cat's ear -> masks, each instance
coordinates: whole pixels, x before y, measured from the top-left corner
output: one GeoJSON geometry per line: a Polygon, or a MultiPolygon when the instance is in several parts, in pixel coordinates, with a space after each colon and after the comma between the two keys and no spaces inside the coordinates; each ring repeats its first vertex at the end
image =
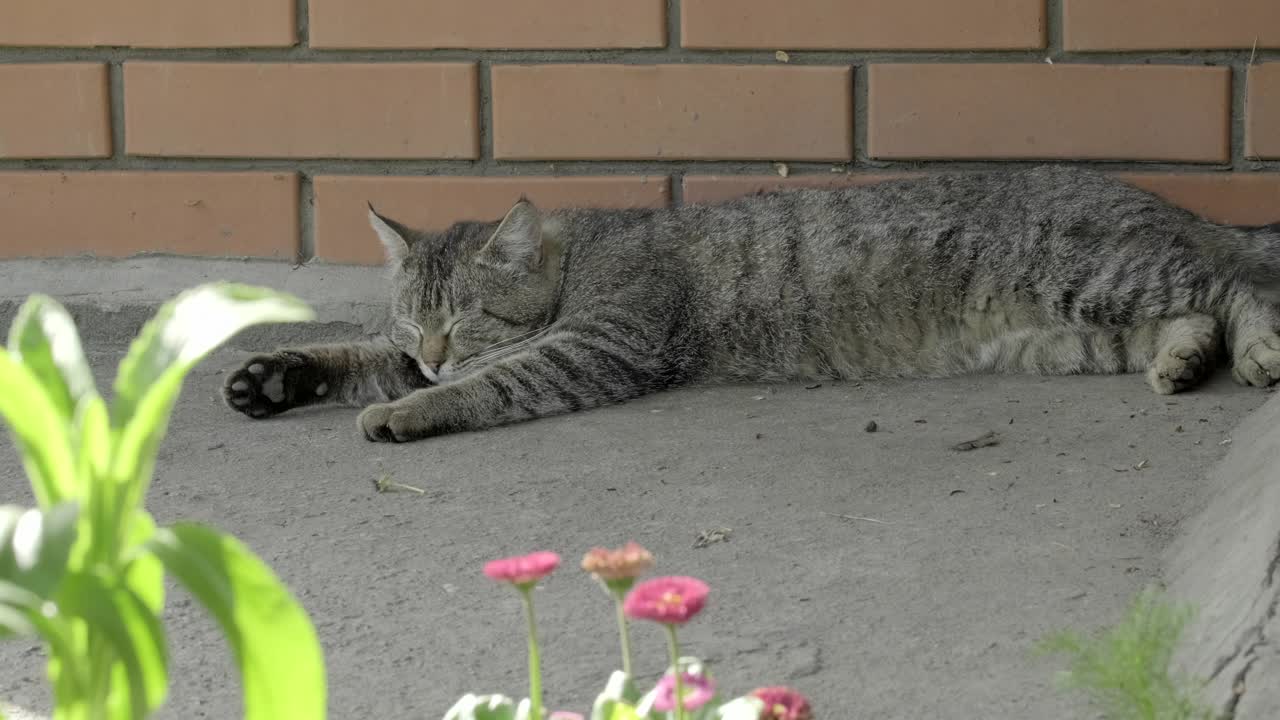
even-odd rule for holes
{"type": "Polygon", "coordinates": [[[493,235],[477,256],[477,261],[486,264],[530,273],[538,268],[542,261],[543,228],[540,213],[530,201],[522,197],[506,215],[493,235]]]}
{"type": "Polygon", "coordinates": [[[409,233],[408,229],[396,222],[378,214],[370,202],[368,208],[368,217],[370,224],[384,247],[389,263],[399,263],[407,253],[409,248],[409,233]]]}

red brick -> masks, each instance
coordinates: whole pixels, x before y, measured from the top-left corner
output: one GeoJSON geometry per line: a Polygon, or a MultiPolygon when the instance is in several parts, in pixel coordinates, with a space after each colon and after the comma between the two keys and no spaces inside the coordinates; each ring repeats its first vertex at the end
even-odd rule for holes
{"type": "Polygon", "coordinates": [[[834,188],[875,183],[910,176],[910,173],[867,173],[861,174],[839,173],[796,175],[785,178],[779,176],[761,175],[688,175],[683,178],[683,199],[686,204],[713,204],[756,193],[798,188],[834,188]]]}
{"type": "Polygon", "coordinates": [[[1266,48],[1280,47],[1280,3],[1275,0],[1063,0],[1064,46],[1068,50],[1125,50],[1251,48],[1255,46],[1266,48]]]}
{"type": "Polygon", "coordinates": [[[94,63],[68,63],[64,64],[20,64],[0,65],[0,132],[0,158],[106,157],[112,153],[108,99],[108,79],[105,65],[94,63]]]}
{"type": "Polygon", "coordinates": [[[723,65],[541,65],[494,67],[492,74],[495,157],[502,159],[545,160],[725,159],[848,160],[852,153],[852,76],[847,67],[782,67],[723,65]]]}
{"type": "Polygon", "coordinates": [[[221,157],[330,158],[475,158],[479,156],[477,68],[474,63],[320,63],[298,64],[127,62],[124,68],[127,151],[135,155],[221,157]]]}
{"type": "Polygon", "coordinates": [[[1247,153],[1249,157],[1271,159],[1280,159],[1280,63],[1270,63],[1251,67],[1249,71],[1249,80],[1247,100],[1248,110],[1246,121],[1247,153]]]}
{"type": "Polygon", "coordinates": [[[0,6],[0,45],[31,46],[124,46],[161,48],[206,47],[273,47],[294,45],[296,41],[295,0],[90,0],[5,0],[0,6]]]}
{"type": "Polygon", "coordinates": [[[295,259],[298,245],[298,177],[291,173],[185,173],[148,171],[144,172],[0,172],[0,217],[4,218],[5,232],[0,235],[0,257],[51,257],[84,254],[119,257],[142,253],[158,253],[205,256],[242,256],[295,259]]]}
{"type": "Polygon", "coordinates": [[[1144,173],[1119,173],[1118,177],[1155,193],[1180,206],[1221,223],[1245,225],[1261,225],[1280,221],[1280,173],[1194,173],[1172,174],[1144,173]]]}
{"type": "Polygon", "coordinates": [[[891,50],[954,49],[958,50],[1043,48],[1045,44],[1045,5],[1043,0],[788,0],[684,0],[682,4],[682,44],[688,48],[751,49],[864,49],[891,50]]]}
{"type": "Polygon", "coordinates": [[[309,24],[311,46],[321,48],[513,48],[536,49],[573,48],[639,48],[662,47],[666,45],[665,0],[453,0],[310,0],[309,24]]]}
{"type": "Polygon", "coordinates": [[[887,159],[1099,159],[1157,160],[1212,163],[1229,161],[1231,72],[1226,67],[1012,64],[883,64],[870,66],[868,135],[870,156],[887,159]]]}
{"type": "Polygon", "coordinates": [[[372,203],[379,212],[417,229],[443,230],[459,220],[498,221],[523,194],[544,209],[571,207],[663,207],[670,203],[670,182],[668,177],[631,176],[603,177],[377,177],[321,176],[314,179],[316,257],[336,263],[375,264],[383,263],[383,251],[367,222],[367,203],[372,203]]]}

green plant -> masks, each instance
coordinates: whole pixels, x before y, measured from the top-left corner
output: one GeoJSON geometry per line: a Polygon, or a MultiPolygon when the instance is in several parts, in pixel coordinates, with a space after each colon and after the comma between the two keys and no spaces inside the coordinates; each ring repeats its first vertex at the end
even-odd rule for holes
{"type": "Polygon", "coordinates": [[[165,305],[140,333],[119,366],[110,407],[97,391],[72,318],[60,304],[45,296],[30,297],[11,326],[7,351],[0,349],[0,414],[7,420],[27,471],[38,508],[0,507],[0,636],[40,636],[46,647],[57,720],[141,719],[162,705],[168,690],[166,639],[162,622],[165,571],[173,575],[216,619],[228,640],[241,674],[246,719],[324,718],[326,697],[322,651],[310,619],[268,567],[240,542],[214,529],[186,522],[159,529],[143,506],[158,449],[186,374],[209,352],[243,328],[260,323],[310,320],[311,310],[294,298],[245,285],[213,284],[190,289],[165,305]]]}
{"type": "Polygon", "coordinates": [[[1216,715],[1198,699],[1201,683],[1175,674],[1171,668],[1173,657],[1192,612],[1190,607],[1176,605],[1165,600],[1153,589],[1147,589],[1136,597],[1122,622],[1092,638],[1073,632],[1056,633],[1041,642],[1038,649],[1043,653],[1061,653],[1070,657],[1068,669],[1060,674],[1059,681],[1063,688],[1083,691],[1098,705],[1108,720],[1209,720],[1216,715]]]}

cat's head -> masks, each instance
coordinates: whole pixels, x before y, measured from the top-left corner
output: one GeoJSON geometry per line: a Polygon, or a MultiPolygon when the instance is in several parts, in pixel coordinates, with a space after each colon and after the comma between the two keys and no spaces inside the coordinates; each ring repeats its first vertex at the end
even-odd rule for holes
{"type": "Polygon", "coordinates": [[[457,380],[524,347],[546,329],[552,311],[559,270],[559,252],[545,232],[543,218],[531,202],[521,199],[499,223],[460,222],[440,233],[413,230],[369,208],[369,221],[385,248],[392,286],[390,340],[403,352],[416,359],[424,375],[435,384],[457,380]]]}

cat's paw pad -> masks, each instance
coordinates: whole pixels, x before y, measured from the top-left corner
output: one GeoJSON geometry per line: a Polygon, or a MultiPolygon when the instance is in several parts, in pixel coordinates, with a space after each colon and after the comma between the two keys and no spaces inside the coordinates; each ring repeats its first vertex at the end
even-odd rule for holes
{"type": "Polygon", "coordinates": [[[305,358],[293,354],[279,353],[274,355],[253,357],[228,376],[223,387],[223,399],[229,407],[250,417],[260,419],[281,413],[298,405],[324,397],[330,389],[327,383],[313,379],[308,383],[305,358]]]}
{"type": "Polygon", "coordinates": [[[1162,350],[1152,362],[1148,370],[1148,381],[1156,393],[1166,395],[1176,393],[1193,387],[1201,382],[1211,369],[1209,361],[1203,348],[1193,345],[1172,347],[1162,350]]]}
{"type": "Polygon", "coordinates": [[[375,442],[392,442],[401,443],[423,438],[429,434],[428,426],[419,410],[408,409],[392,404],[378,404],[370,406],[360,413],[357,423],[367,440],[375,442]]]}
{"type": "Polygon", "coordinates": [[[1233,377],[1238,384],[1259,387],[1267,387],[1280,381],[1280,337],[1273,333],[1269,333],[1254,338],[1245,345],[1245,350],[1237,353],[1233,359],[1233,377]]]}

